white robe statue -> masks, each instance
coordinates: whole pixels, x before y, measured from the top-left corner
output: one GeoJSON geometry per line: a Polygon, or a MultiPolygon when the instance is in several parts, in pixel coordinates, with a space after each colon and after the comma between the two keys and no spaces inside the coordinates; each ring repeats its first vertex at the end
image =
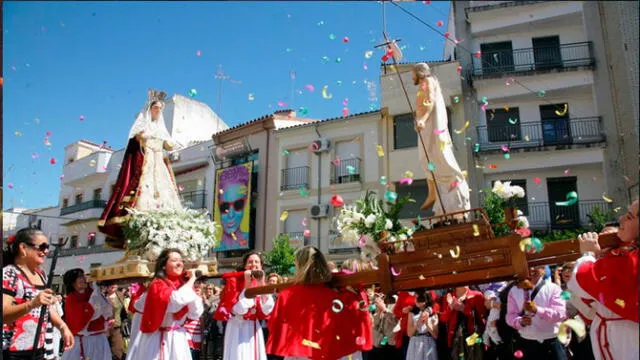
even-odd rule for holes
{"type": "Polygon", "coordinates": [[[422,139],[418,138],[419,156],[422,167],[427,171],[428,197],[422,207],[424,211],[435,203],[434,208],[435,215],[441,215],[445,212],[449,213],[470,209],[469,194],[469,187],[453,153],[452,143],[448,128],[446,108],[439,82],[431,73],[429,66],[423,62],[414,66],[413,75],[414,84],[419,86],[416,101],[416,110],[415,127],[422,139]],[[437,197],[436,185],[439,191],[440,201],[437,197]],[[432,172],[435,176],[436,184],[433,183],[432,172]]]}

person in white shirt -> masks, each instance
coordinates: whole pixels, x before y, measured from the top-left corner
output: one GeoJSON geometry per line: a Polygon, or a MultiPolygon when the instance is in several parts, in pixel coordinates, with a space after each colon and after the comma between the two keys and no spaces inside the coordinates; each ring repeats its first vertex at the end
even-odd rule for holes
{"type": "Polygon", "coordinates": [[[521,344],[520,349],[524,360],[534,359],[557,360],[566,360],[567,356],[564,348],[557,338],[560,322],[566,319],[566,305],[561,296],[562,290],[558,285],[544,279],[545,266],[539,266],[529,268],[529,279],[511,288],[508,295],[506,320],[507,324],[517,330],[521,337],[521,344]]]}

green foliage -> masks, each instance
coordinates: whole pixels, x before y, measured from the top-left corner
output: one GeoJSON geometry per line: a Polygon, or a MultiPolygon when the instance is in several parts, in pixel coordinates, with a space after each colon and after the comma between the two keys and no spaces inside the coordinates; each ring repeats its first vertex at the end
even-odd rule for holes
{"type": "Polygon", "coordinates": [[[539,238],[543,243],[577,238],[577,236],[588,231],[579,227],[578,229],[565,229],[561,230],[541,231],[534,231],[532,236],[539,238]]]}
{"type": "Polygon", "coordinates": [[[605,227],[606,223],[613,219],[614,215],[613,211],[606,211],[602,210],[599,206],[594,206],[594,207],[591,213],[587,215],[590,220],[590,224],[591,230],[598,233],[605,227]]]}
{"type": "Polygon", "coordinates": [[[279,234],[274,240],[272,250],[265,253],[265,260],[270,266],[271,271],[283,276],[293,275],[291,271],[295,266],[294,249],[289,242],[289,234],[279,234]]]}
{"type": "MultiPolygon", "coordinates": [[[[487,194],[482,204],[489,218],[489,222],[493,225],[505,222],[504,208],[506,204],[504,199],[499,196],[491,191],[491,189],[484,189],[485,194],[487,194]]],[[[497,236],[503,236],[511,232],[510,228],[506,225],[500,225],[494,226],[494,234],[497,236]]]]}

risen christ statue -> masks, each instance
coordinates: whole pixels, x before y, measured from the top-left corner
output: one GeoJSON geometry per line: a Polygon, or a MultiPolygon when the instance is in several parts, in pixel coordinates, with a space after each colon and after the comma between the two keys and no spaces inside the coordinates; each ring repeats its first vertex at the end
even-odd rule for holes
{"type": "Polygon", "coordinates": [[[419,87],[416,99],[416,106],[415,129],[423,141],[418,141],[419,145],[420,163],[427,173],[428,197],[420,208],[425,211],[435,203],[434,209],[435,215],[441,215],[445,212],[449,213],[464,210],[470,209],[469,196],[469,187],[453,153],[451,137],[449,132],[446,109],[439,81],[432,73],[430,67],[425,63],[419,63],[412,68],[412,81],[419,87]],[[436,185],[439,192],[441,203],[437,197],[436,185]],[[432,172],[435,176],[435,184],[433,180],[432,172]]]}
{"type": "Polygon", "coordinates": [[[175,145],[167,130],[162,113],[166,93],[149,90],[149,99],[137,117],[130,131],[128,142],[115,186],[98,224],[98,229],[106,235],[108,244],[114,247],[123,248],[125,242],[122,226],[126,221],[128,216],[127,208],[133,208],[138,210],[147,211],[165,209],[183,209],[179,196],[173,172],[168,161],[165,157],[163,150],[172,150],[175,145]]]}

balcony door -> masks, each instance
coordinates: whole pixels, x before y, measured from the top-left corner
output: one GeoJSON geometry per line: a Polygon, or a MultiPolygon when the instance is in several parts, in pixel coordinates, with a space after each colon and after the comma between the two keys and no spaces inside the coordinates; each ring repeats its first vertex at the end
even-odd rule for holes
{"type": "Polygon", "coordinates": [[[284,189],[297,189],[301,187],[309,188],[308,179],[309,151],[306,147],[301,149],[291,150],[290,151],[286,158],[286,169],[283,180],[284,189]]]}
{"type": "Polygon", "coordinates": [[[564,104],[540,105],[540,111],[543,133],[544,145],[563,145],[571,143],[571,135],[569,115],[568,104],[562,103],[564,104]],[[563,112],[566,105],[567,111],[563,112]]]}
{"type": "Polygon", "coordinates": [[[562,202],[567,201],[567,195],[571,192],[577,192],[577,177],[562,177],[560,178],[548,178],[547,181],[550,215],[552,228],[573,228],[580,225],[580,221],[579,206],[578,202],[569,206],[556,205],[556,202],[562,202]]]}
{"type": "Polygon", "coordinates": [[[507,41],[503,42],[498,42],[485,44],[481,44],[481,48],[482,70],[484,74],[499,72],[509,72],[514,71],[513,50],[511,41],[507,41]]]}
{"type": "Polygon", "coordinates": [[[348,140],[346,141],[341,141],[336,143],[336,158],[333,163],[334,173],[333,183],[339,184],[360,181],[360,142],[357,140],[348,140]]]}
{"type": "Polygon", "coordinates": [[[504,108],[486,110],[487,127],[488,135],[488,140],[490,143],[497,142],[505,142],[507,143],[521,140],[521,132],[519,108],[514,107],[506,109],[504,108]]]}
{"type": "Polygon", "coordinates": [[[554,68],[562,67],[562,61],[560,49],[560,43],[559,36],[550,36],[544,37],[533,38],[532,41],[535,65],[535,70],[554,68]]]}

